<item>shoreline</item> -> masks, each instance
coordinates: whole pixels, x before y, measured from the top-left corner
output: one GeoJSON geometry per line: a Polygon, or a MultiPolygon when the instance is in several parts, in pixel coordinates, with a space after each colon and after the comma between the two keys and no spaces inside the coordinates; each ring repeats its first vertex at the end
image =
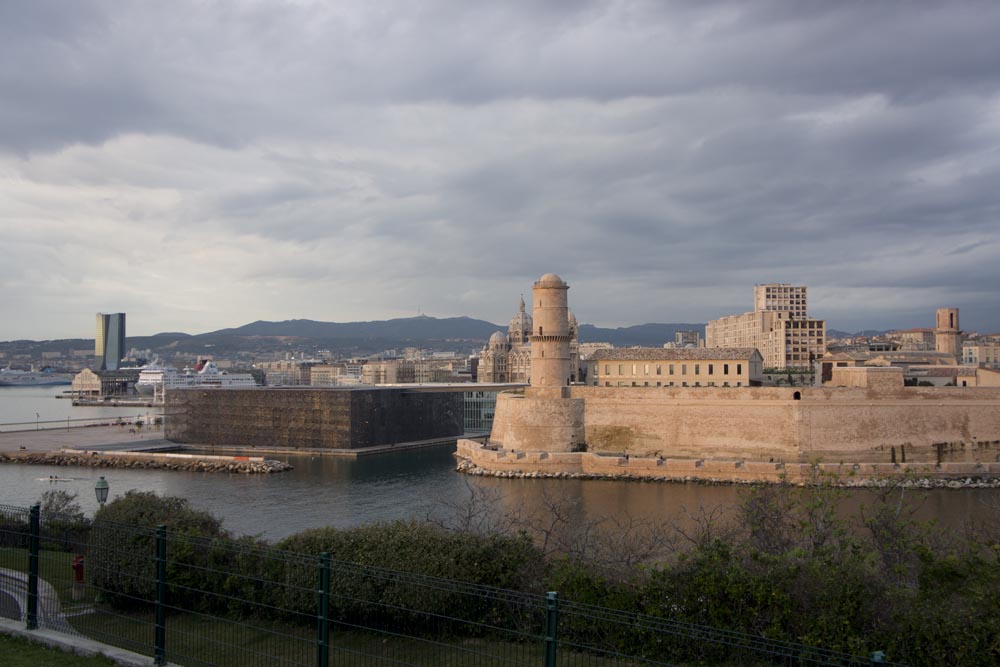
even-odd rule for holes
{"type": "Polygon", "coordinates": [[[221,456],[141,452],[83,450],[60,450],[47,452],[28,451],[0,452],[0,465],[5,463],[110,468],[130,468],[242,474],[270,474],[291,470],[292,466],[284,462],[257,457],[241,456],[221,456]]]}
{"type": "MultiPolygon", "coordinates": [[[[785,479],[722,478],[701,476],[643,476],[628,474],[589,473],[560,471],[538,471],[494,470],[481,467],[466,459],[460,457],[455,471],[472,476],[512,479],[563,479],[601,481],[620,481],[644,483],[692,483],[710,486],[723,485],[772,485],[789,484],[797,486],[807,486],[810,482],[806,480],[792,481],[785,479]]],[[[1000,476],[968,476],[964,478],[946,477],[926,477],[898,475],[874,478],[836,477],[819,477],[826,483],[839,488],[857,488],[861,489],[882,488],[894,485],[916,489],[980,489],[993,488],[1000,489],[1000,476]]]]}

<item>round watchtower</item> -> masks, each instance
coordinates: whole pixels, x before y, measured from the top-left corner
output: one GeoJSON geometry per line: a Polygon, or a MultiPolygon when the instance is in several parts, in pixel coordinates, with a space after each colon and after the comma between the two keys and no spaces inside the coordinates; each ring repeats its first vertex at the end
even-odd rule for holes
{"type": "Polygon", "coordinates": [[[531,386],[541,388],[561,388],[569,385],[571,372],[570,346],[571,338],[568,315],[568,285],[556,274],[549,273],[542,276],[533,286],[533,334],[531,338],[531,386]]]}

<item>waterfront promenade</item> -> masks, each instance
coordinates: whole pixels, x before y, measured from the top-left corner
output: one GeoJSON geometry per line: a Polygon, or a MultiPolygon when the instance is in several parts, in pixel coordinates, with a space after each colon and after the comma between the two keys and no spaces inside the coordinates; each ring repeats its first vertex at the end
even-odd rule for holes
{"type": "Polygon", "coordinates": [[[130,427],[110,426],[94,426],[7,432],[0,432],[0,453],[15,453],[20,451],[39,452],[54,452],[64,449],[141,449],[154,443],[163,445],[163,431],[144,429],[138,433],[130,432],[130,427]]]}

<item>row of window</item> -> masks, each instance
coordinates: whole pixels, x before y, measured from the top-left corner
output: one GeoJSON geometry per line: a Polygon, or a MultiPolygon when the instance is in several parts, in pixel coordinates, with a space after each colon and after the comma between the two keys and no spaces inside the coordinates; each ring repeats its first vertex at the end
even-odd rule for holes
{"type": "MultiPolygon", "coordinates": [[[[650,375],[651,367],[655,367],[654,375],[662,375],[662,364],[642,364],[642,375],[650,375]]],[[[712,363],[707,363],[707,375],[715,375],[716,364],[712,363]]],[[[617,364],[617,375],[625,375],[626,364],[617,364]]],[[[731,364],[726,363],[722,364],[722,375],[729,375],[731,364]]],[[[694,375],[701,375],[702,364],[697,363],[693,365],[694,375]]],[[[639,364],[631,364],[631,375],[639,375],[639,364]]],[[[667,375],[675,375],[675,364],[667,364],[667,375]]],[[[688,375],[688,363],[680,364],[681,370],[681,375],[688,375]]],[[[611,375],[612,364],[604,364],[604,375],[611,375]]],[[[737,375],[742,375],[743,371],[743,367],[742,363],[736,363],[735,367],[737,375]]],[[[596,363],[593,368],[594,375],[598,375],[598,366],[596,363]]]]}
{"type": "MultiPolygon", "coordinates": [[[[640,386],[635,380],[629,384],[619,381],[614,386],[622,387],[627,386],[635,387],[640,386]]],[[[691,386],[687,381],[683,381],[679,386],[686,387],[692,386],[697,387],[703,386],[698,380],[691,386]]],[[[673,380],[664,385],[660,382],[655,383],[656,387],[666,386],[671,387],[677,386],[673,380]]],[[[704,386],[713,387],[717,386],[714,381],[710,381],[704,386]]],[[[726,381],[720,386],[725,387],[731,387],[730,382],[726,381]]],[[[604,384],[605,388],[613,386],[608,380],[604,384]]],[[[741,387],[743,386],[741,381],[737,381],[734,387],[741,387]]],[[[649,387],[651,384],[647,381],[641,386],[649,387]]],[[[599,386],[599,382],[595,381],[592,386],[599,386]]]]}

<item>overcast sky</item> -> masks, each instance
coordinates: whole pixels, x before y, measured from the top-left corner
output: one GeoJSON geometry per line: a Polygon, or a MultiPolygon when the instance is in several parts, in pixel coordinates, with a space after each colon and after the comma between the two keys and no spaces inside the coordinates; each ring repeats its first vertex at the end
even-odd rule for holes
{"type": "Polygon", "coordinates": [[[581,322],[615,326],[649,322],[696,322],[751,309],[754,283],[788,282],[810,286],[810,313],[841,329],[932,326],[936,306],[958,306],[964,330],[1000,330],[1000,3],[551,1],[163,2],[0,0],[0,339],[93,337],[93,313],[127,311],[130,336],[167,331],[203,332],[262,319],[368,320],[416,315],[471,316],[505,323],[538,275],[555,271],[571,284],[570,303],[581,322]]]}

